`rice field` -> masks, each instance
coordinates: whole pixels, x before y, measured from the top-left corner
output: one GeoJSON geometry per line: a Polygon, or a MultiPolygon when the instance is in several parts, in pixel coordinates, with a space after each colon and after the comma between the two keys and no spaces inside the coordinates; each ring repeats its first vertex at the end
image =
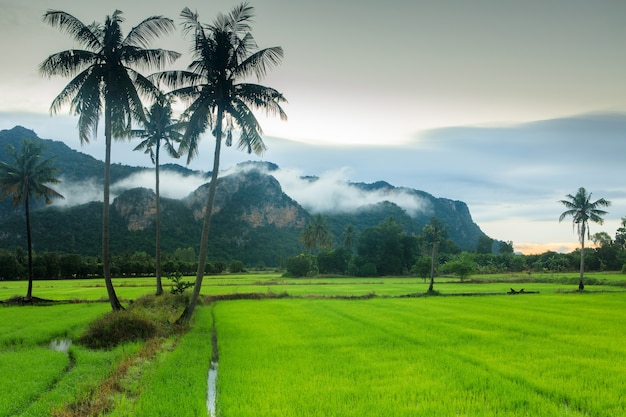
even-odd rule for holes
{"type": "MultiPolygon", "coordinates": [[[[572,292],[577,287],[568,282],[575,276],[543,276],[532,282],[518,283],[514,277],[481,277],[481,281],[461,283],[454,279],[441,279],[434,284],[441,297],[401,297],[425,292],[428,284],[419,278],[337,278],[285,279],[276,274],[247,274],[232,276],[206,277],[202,294],[266,293],[289,294],[291,298],[219,301],[198,307],[190,333],[164,342],[157,357],[134,366],[130,381],[120,381],[127,389],[116,397],[115,406],[99,415],[111,417],[150,416],[207,416],[207,375],[212,356],[211,333],[215,329],[219,354],[216,415],[221,417],[262,416],[612,416],[626,415],[626,297],[623,287],[624,274],[595,275],[596,281],[585,293],[572,292]],[[511,287],[537,294],[505,295],[511,287]],[[483,294],[463,298],[458,294],[483,294]]],[[[94,351],[73,344],[67,353],[50,350],[49,342],[58,339],[76,339],[91,321],[110,310],[107,302],[0,308],[0,373],[0,416],[49,416],[82,396],[110,374],[113,365],[136,354],[142,346],[133,343],[110,351],[94,351]]],[[[41,298],[99,300],[107,296],[101,280],[74,280],[70,281],[35,281],[34,295],[41,298]]],[[[154,278],[115,279],[119,298],[130,300],[154,291],[154,278]]],[[[1,282],[0,300],[21,293],[25,282],[1,282]]]]}
{"type": "MultiPolygon", "coordinates": [[[[204,280],[201,294],[210,295],[249,293],[265,293],[286,294],[297,297],[318,296],[361,296],[369,294],[381,296],[396,296],[415,293],[425,293],[428,287],[428,282],[422,278],[406,277],[380,277],[364,278],[344,277],[284,278],[278,273],[244,273],[246,274],[207,276],[204,280]]],[[[473,279],[460,284],[458,278],[436,278],[435,289],[443,295],[465,293],[506,293],[512,287],[517,290],[538,291],[545,293],[572,291],[577,289],[577,273],[565,274],[526,274],[510,275],[500,274],[471,276],[473,279]]],[[[34,280],[33,296],[53,300],[65,300],[108,301],[103,279],[79,279],[77,280],[34,280]]],[[[155,291],[155,278],[114,278],[113,281],[118,297],[123,300],[132,300],[155,291]]],[[[587,273],[587,291],[626,291],[626,274],[606,273],[587,273]]],[[[18,295],[25,295],[27,283],[23,281],[0,281],[0,301],[18,295]]],[[[164,278],[163,283],[166,292],[170,282],[164,278]]],[[[185,277],[184,280],[193,282],[196,277],[185,277]]]]}
{"type": "Polygon", "coordinates": [[[108,304],[69,304],[39,307],[29,306],[0,308],[0,371],[3,375],[0,379],[0,417],[28,417],[51,416],[65,404],[72,401],[109,374],[111,364],[123,357],[132,355],[136,346],[125,346],[112,351],[92,351],[76,345],[71,346],[67,352],[51,349],[50,342],[61,339],[74,340],[86,327],[88,323],[108,311],[108,304]]]}
{"type": "Polygon", "coordinates": [[[219,416],[608,416],[626,415],[626,342],[626,297],[622,294],[569,294],[487,297],[433,297],[425,299],[302,300],[235,301],[216,304],[215,313],[220,355],[217,406],[219,416]]]}

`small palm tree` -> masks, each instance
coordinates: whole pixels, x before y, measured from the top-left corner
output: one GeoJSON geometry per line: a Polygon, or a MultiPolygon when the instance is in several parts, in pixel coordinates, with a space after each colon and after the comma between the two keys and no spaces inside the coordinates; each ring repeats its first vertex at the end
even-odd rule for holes
{"type": "Polygon", "coordinates": [[[144,120],[143,105],[140,99],[140,94],[156,96],[159,92],[152,82],[137,71],[134,67],[154,68],[159,69],[180,57],[180,53],[159,49],[147,49],[151,40],[174,29],[173,20],[159,16],[149,17],[133,28],[125,38],[122,34],[121,24],[124,20],[121,11],[117,10],[110,16],[106,17],[104,24],[94,23],[87,25],[68,13],[62,11],[50,10],[43,17],[43,21],[69,34],[83,49],[71,49],[51,55],[40,64],[40,73],[49,76],[61,75],[74,77],[52,102],[51,113],[57,113],[68,103],[72,113],[79,116],[78,126],[81,143],[88,143],[90,136],[96,136],[100,117],[104,112],[105,155],[102,247],[103,257],[103,272],[109,300],[114,311],[122,309],[111,281],[109,241],[109,219],[111,142],[113,137],[119,138],[128,136],[133,119],[144,120]]]}
{"type": "Polygon", "coordinates": [[[333,237],[329,230],[327,222],[321,214],[317,214],[310,219],[310,220],[304,228],[302,232],[301,239],[305,247],[310,253],[317,248],[328,248],[332,247],[333,237]]]}
{"type": "Polygon", "coordinates": [[[341,238],[342,242],[342,246],[347,249],[352,253],[354,246],[355,242],[355,238],[356,232],[354,226],[351,224],[346,224],[344,227],[341,238]]]}
{"type": "Polygon", "coordinates": [[[34,198],[44,198],[46,204],[51,204],[51,198],[65,198],[46,184],[57,184],[61,182],[56,176],[58,170],[53,164],[53,158],[42,159],[42,147],[37,145],[33,141],[24,140],[20,151],[8,144],[8,148],[13,160],[13,165],[0,161],[0,200],[12,196],[12,203],[16,206],[24,203],[26,223],[28,254],[28,287],[25,299],[29,301],[32,299],[33,273],[32,246],[30,215],[30,201],[34,198]]]}
{"type": "Polygon", "coordinates": [[[608,213],[598,207],[609,207],[611,202],[602,198],[591,203],[591,197],[592,193],[588,193],[584,187],[580,187],[575,195],[568,194],[566,200],[558,201],[565,206],[567,210],[560,215],[559,222],[571,216],[573,224],[577,229],[577,233],[581,244],[580,259],[580,268],[579,291],[584,290],[584,264],[585,236],[591,237],[588,225],[589,221],[600,224],[603,224],[602,216],[608,213]]]}
{"type": "Polygon", "coordinates": [[[435,265],[439,246],[447,239],[448,233],[447,227],[436,217],[432,217],[423,229],[423,237],[427,245],[429,245],[431,250],[430,277],[428,292],[434,292],[434,287],[435,265]]]}
{"type": "Polygon", "coordinates": [[[174,144],[180,144],[182,137],[181,130],[185,125],[172,117],[172,110],[171,99],[164,95],[160,95],[156,102],[152,105],[150,109],[145,109],[146,119],[143,121],[144,129],[131,131],[131,136],[143,139],[134,149],[136,151],[143,150],[149,155],[155,167],[156,220],[156,295],[161,295],[163,292],[161,276],[160,226],[161,222],[160,199],[160,181],[159,177],[160,163],[160,151],[162,143],[167,153],[173,157],[178,158],[179,154],[174,144]]]}
{"type": "Polygon", "coordinates": [[[284,54],[281,47],[272,47],[259,50],[251,33],[250,22],[253,16],[253,8],[247,2],[235,7],[228,16],[220,14],[212,25],[205,25],[200,22],[197,14],[186,8],[181,12],[184,33],[193,33],[193,61],[186,71],[174,71],[161,74],[157,79],[175,90],[171,92],[189,104],[186,110],[188,126],[184,134],[183,149],[188,155],[188,162],[197,155],[200,136],[210,127],[215,138],[212,175],[205,210],[198,261],[198,266],[194,289],[187,307],[178,322],[188,321],[191,317],[199,296],[206,263],[211,216],[216,192],[222,142],[225,138],[225,146],[231,146],[233,139],[233,130],[239,129],[238,147],[260,155],[266,148],[262,138],[262,130],[252,110],[259,109],[286,119],[286,115],[279,104],[286,101],[280,92],[272,88],[243,81],[253,74],[259,79],[263,77],[269,68],[278,64],[284,54]]]}

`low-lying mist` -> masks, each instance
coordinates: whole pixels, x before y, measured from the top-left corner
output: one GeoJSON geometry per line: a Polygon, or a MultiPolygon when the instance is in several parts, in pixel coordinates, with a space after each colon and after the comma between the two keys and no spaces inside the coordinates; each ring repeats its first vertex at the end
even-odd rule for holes
{"type": "MultiPolygon", "coordinates": [[[[52,187],[66,198],[53,201],[56,207],[71,207],[94,201],[103,201],[103,190],[100,182],[93,178],[80,182],[70,181],[60,177],[62,182],[52,187]]],[[[208,180],[201,175],[183,175],[177,172],[164,170],[160,172],[160,193],[162,198],[181,199],[187,196],[208,180]]],[[[146,169],[112,184],[110,188],[110,200],[113,201],[118,195],[127,190],[135,188],[147,188],[155,191],[155,169],[146,169]]]]}
{"type": "Polygon", "coordinates": [[[279,169],[270,173],[280,182],[284,192],[296,201],[311,213],[337,213],[352,212],[364,207],[386,201],[394,203],[406,210],[409,215],[414,216],[419,213],[429,210],[429,203],[419,196],[411,193],[405,189],[390,189],[364,190],[349,182],[349,169],[343,169],[327,171],[314,178],[306,177],[299,171],[295,169],[279,169]]]}
{"type": "MultiPolygon", "coordinates": [[[[363,189],[350,182],[348,168],[329,170],[316,177],[307,177],[298,169],[279,169],[266,172],[266,174],[274,176],[279,182],[284,192],[311,213],[341,213],[350,212],[385,201],[392,202],[403,208],[411,216],[430,210],[429,202],[403,188],[368,190],[363,189]]],[[[174,171],[164,170],[160,172],[160,193],[163,198],[181,199],[187,196],[209,180],[202,175],[183,175],[174,171]]],[[[103,199],[101,186],[94,178],[81,182],[68,182],[64,181],[55,187],[66,199],[55,201],[56,206],[69,207],[103,199]]],[[[153,169],[145,169],[111,185],[111,201],[126,190],[140,187],[155,190],[155,174],[153,169]]],[[[244,164],[232,168],[222,173],[223,176],[251,169],[258,169],[258,166],[244,164]]]]}

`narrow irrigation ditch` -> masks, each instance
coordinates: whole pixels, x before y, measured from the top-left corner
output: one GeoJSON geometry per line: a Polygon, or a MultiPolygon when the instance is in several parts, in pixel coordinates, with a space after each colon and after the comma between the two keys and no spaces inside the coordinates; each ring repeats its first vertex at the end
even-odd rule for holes
{"type": "Polygon", "coordinates": [[[208,374],[207,393],[207,409],[210,417],[216,417],[217,385],[217,377],[219,354],[218,350],[217,335],[214,310],[212,310],[212,317],[211,340],[212,348],[211,361],[208,374]]]}

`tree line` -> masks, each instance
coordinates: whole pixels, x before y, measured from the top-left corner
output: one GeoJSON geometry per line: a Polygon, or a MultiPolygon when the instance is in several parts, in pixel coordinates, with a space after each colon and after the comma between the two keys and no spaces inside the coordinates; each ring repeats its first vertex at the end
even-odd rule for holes
{"type": "Polygon", "coordinates": [[[567,210],[560,215],[559,222],[570,216],[581,244],[581,249],[567,254],[549,251],[538,255],[513,254],[513,242],[499,242],[494,250],[494,240],[486,236],[479,237],[474,252],[461,251],[448,236],[448,229],[439,219],[432,217],[419,234],[410,235],[391,217],[374,227],[367,228],[358,237],[350,224],[346,225],[340,237],[333,236],[324,217],[320,214],[314,215],[303,229],[301,239],[308,252],[286,259],[286,275],[297,277],[321,274],[335,274],[355,276],[415,275],[430,279],[429,291],[433,291],[434,278],[438,273],[458,275],[462,280],[473,273],[556,272],[580,271],[579,290],[584,290],[584,272],[588,270],[626,272],[626,217],[622,218],[621,226],[616,232],[614,240],[607,232],[590,233],[589,222],[602,224],[606,212],[599,207],[610,207],[610,202],[604,199],[592,201],[591,194],[582,186],[575,195],[568,194],[565,200],[559,201],[567,210]],[[590,239],[596,245],[592,248],[585,248],[585,239],[590,239]]]}
{"type": "MultiPolygon", "coordinates": [[[[33,275],[40,280],[103,278],[102,258],[98,256],[87,256],[46,251],[41,253],[33,253],[32,258],[33,275]]],[[[113,255],[111,259],[111,273],[116,277],[155,277],[156,257],[142,251],[136,252],[113,255]]],[[[168,277],[176,274],[191,275],[197,270],[197,258],[196,251],[192,248],[180,248],[172,253],[163,253],[161,265],[162,273],[168,277]]],[[[0,280],[24,280],[28,278],[29,270],[27,255],[22,247],[17,247],[15,251],[0,249],[0,280]]],[[[207,262],[205,266],[205,274],[209,275],[230,272],[236,273],[246,270],[242,262],[236,259],[229,262],[223,261],[207,262]]]]}

